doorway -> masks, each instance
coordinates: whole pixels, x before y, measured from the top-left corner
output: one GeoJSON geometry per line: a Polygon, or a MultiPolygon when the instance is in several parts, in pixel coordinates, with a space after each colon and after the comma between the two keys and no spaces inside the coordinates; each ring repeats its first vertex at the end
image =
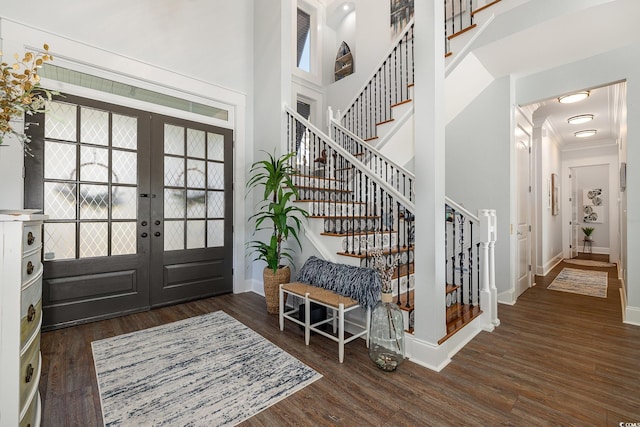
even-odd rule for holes
{"type": "Polygon", "coordinates": [[[49,217],[44,223],[43,326],[49,328],[64,326],[121,315],[172,303],[232,292],[232,134],[231,130],[78,97],[67,95],[52,103],[48,113],[37,116],[38,126],[29,127],[35,157],[25,160],[25,206],[42,209],[49,217]]]}

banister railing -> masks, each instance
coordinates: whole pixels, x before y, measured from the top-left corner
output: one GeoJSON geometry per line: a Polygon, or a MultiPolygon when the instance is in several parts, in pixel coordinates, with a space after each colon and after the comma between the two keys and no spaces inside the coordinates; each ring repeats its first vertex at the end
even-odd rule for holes
{"type": "Polygon", "coordinates": [[[288,151],[296,151],[297,155],[292,160],[297,171],[294,182],[298,189],[301,201],[309,203],[309,216],[324,219],[324,234],[342,237],[342,254],[359,258],[364,266],[373,266],[372,250],[381,249],[390,266],[397,258],[398,264],[393,278],[394,294],[406,296],[397,300],[409,304],[413,270],[415,204],[380,177],[373,173],[354,156],[290,108],[285,106],[288,151]]]}
{"type": "MultiPolygon", "coordinates": [[[[472,307],[484,305],[483,310],[487,310],[490,316],[494,314],[497,321],[497,299],[495,295],[494,254],[495,240],[486,240],[494,238],[485,232],[483,237],[481,230],[491,229],[495,231],[495,212],[488,210],[481,211],[491,213],[480,216],[474,214],[450,198],[445,197],[445,264],[447,295],[446,303],[448,308],[463,305],[472,307]],[[483,297],[483,293],[494,297],[483,297]]],[[[415,197],[414,192],[415,174],[385,156],[372,146],[346,129],[338,122],[330,118],[329,122],[332,136],[342,148],[354,154],[355,158],[369,169],[371,173],[390,182],[395,189],[413,202],[415,197]],[[410,188],[409,194],[402,192],[404,188],[410,188]],[[394,182],[395,177],[402,178],[394,182]]]]}
{"type": "Polygon", "coordinates": [[[411,201],[414,201],[414,189],[415,177],[404,168],[401,167],[379,151],[347,129],[334,119],[330,117],[330,133],[333,140],[346,150],[359,159],[370,171],[393,187],[411,201]]]}
{"type": "Polygon", "coordinates": [[[470,27],[474,24],[474,0],[444,0],[444,25],[445,31],[444,35],[445,39],[445,55],[450,52],[450,40],[463,30],[470,27]]]}
{"type": "Polygon", "coordinates": [[[414,50],[414,23],[413,18],[407,25],[389,52],[343,113],[339,115],[339,121],[350,131],[365,140],[376,138],[376,125],[391,120],[391,107],[409,100],[410,87],[414,84],[414,62],[413,58],[414,50]]]}

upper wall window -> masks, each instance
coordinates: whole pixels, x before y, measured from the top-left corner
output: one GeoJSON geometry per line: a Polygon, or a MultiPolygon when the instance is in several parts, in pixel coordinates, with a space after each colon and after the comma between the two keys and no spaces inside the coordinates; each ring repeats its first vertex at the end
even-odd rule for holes
{"type": "Polygon", "coordinates": [[[304,71],[309,72],[311,71],[310,63],[311,59],[310,45],[311,41],[311,16],[304,11],[298,8],[297,11],[297,42],[296,40],[297,48],[297,67],[304,71]]]}

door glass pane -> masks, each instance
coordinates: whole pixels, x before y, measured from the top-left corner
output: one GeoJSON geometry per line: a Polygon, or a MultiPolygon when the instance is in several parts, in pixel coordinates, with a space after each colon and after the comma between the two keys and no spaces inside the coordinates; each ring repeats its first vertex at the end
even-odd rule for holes
{"type": "Polygon", "coordinates": [[[190,188],[199,188],[204,189],[206,186],[205,181],[206,177],[205,172],[205,161],[191,160],[190,158],[187,162],[187,186],[190,188]]]}
{"type": "Polygon", "coordinates": [[[213,133],[207,133],[207,157],[209,160],[224,161],[224,135],[217,134],[213,133]]]}
{"type": "Polygon", "coordinates": [[[73,144],[59,143],[51,141],[46,141],[44,152],[45,163],[44,168],[44,178],[49,179],[76,180],[76,154],[77,146],[73,144]]]}
{"type": "Polygon", "coordinates": [[[81,142],[86,143],[100,145],[108,145],[109,122],[108,124],[109,116],[108,112],[84,107],[81,107],[81,142]]]}
{"type": "Polygon", "coordinates": [[[81,146],[81,157],[80,178],[82,181],[99,182],[108,182],[109,162],[109,150],[107,149],[85,146],[81,146]]]}
{"type": "Polygon", "coordinates": [[[222,163],[208,162],[208,183],[207,185],[208,189],[217,189],[224,190],[224,164],[222,163]]]}
{"type": "Polygon", "coordinates": [[[128,151],[112,150],[112,184],[137,184],[137,153],[128,151]]]}
{"type": "Polygon", "coordinates": [[[53,182],[45,182],[44,187],[44,213],[50,217],[48,218],[54,220],[59,219],[76,219],[76,188],[75,184],[69,184],[53,182]]]}
{"type": "Polygon", "coordinates": [[[184,169],[184,162],[183,158],[165,156],[164,164],[165,170],[164,168],[165,186],[173,186],[180,187],[184,186],[184,180],[185,176],[184,169]]]}
{"type": "Polygon", "coordinates": [[[224,192],[220,191],[209,191],[207,199],[207,216],[210,218],[224,218],[224,192]]]}
{"type": "Polygon", "coordinates": [[[169,218],[178,219],[185,218],[185,207],[186,203],[185,196],[185,191],[181,189],[164,189],[164,217],[169,218]]]}
{"type": "Polygon", "coordinates": [[[76,114],[77,110],[76,105],[58,102],[50,102],[47,113],[45,116],[45,138],[72,141],[76,142],[76,114]]]}
{"type": "Polygon", "coordinates": [[[106,185],[102,185],[80,184],[80,219],[108,219],[109,197],[108,191],[109,187],[106,185]]]}
{"type": "Polygon", "coordinates": [[[82,258],[108,256],[108,222],[100,222],[96,223],[92,222],[80,223],[80,252],[79,257],[82,258]]]}
{"type": "Polygon", "coordinates": [[[184,221],[164,221],[164,251],[179,250],[184,250],[184,221]]]}
{"type": "Polygon", "coordinates": [[[114,186],[112,192],[112,212],[111,214],[113,219],[137,219],[137,191],[136,187],[132,187],[114,186]]]}
{"type": "Polygon", "coordinates": [[[208,220],[207,223],[207,247],[219,247],[224,246],[224,220],[208,220]]]}
{"type": "Polygon", "coordinates": [[[205,237],[206,233],[205,228],[205,221],[201,220],[188,220],[187,223],[187,249],[204,248],[205,246],[205,237]]]}
{"type": "Polygon", "coordinates": [[[166,124],[165,123],[164,130],[164,148],[165,154],[184,155],[184,128],[182,127],[166,124]]]}
{"type": "Polygon", "coordinates": [[[116,222],[112,223],[111,244],[111,254],[114,255],[136,254],[136,222],[116,222]]]}
{"type": "Polygon", "coordinates": [[[188,129],[187,132],[187,156],[201,158],[205,158],[205,132],[200,130],[188,129]]]}
{"type": "Polygon", "coordinates": [[[52,260],[71,259],[75,258],[76,236],[75,223],[44,223],[44,260],[52,260]]]}
{"type": "Polygon", "coordinates": [[[112,131],[113,135],[112,146],[115,147],[136,150],[137,148],[137,119],[134,117],[130,117],[116,114],[112,114],[112,131]]]}

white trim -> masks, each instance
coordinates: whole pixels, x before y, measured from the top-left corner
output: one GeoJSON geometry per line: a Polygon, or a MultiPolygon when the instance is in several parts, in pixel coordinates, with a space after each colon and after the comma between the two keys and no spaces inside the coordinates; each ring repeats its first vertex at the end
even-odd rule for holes
{"type": "Polygon", "coordinates": [[[509,305],[513,306],[515,304],[516,300],[514,297],[514,289],[509,289],[498,294],[498,303],[509,305]]]}
{"type": "Polygon", "coordinates": [[[627,306],[625,311],[623,315],[623,323],[638,326],[640,326],[640,309],[639,307],[635,307],[627,306]]]}

